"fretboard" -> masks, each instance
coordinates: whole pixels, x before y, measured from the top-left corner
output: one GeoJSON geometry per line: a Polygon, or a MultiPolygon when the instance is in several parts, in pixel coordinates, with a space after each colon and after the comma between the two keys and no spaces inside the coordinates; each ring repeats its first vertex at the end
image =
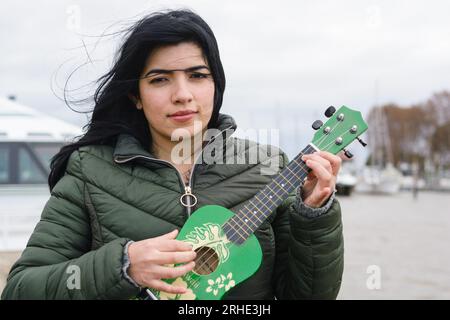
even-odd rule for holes
{"type": "Polygon", "coordinates": [[[247,202],[243,204],[240,210],[224,224],[223,228],[229,240],[235,243],[243,243],[249,236],[255,232],[258,228],[276,209],[283,201],[287,199],[290,194],[299,187],[308,174],[310,170],[301,158],[304,154],[311,154],[317,150],[309,144],[279,173],[274,177],[272,181],[247,202]]]}

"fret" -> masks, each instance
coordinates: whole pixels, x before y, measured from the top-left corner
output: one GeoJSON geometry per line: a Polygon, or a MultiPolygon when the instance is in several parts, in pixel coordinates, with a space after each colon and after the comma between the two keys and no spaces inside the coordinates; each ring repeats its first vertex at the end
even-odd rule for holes
{"type": "MultiPolygon", "coordinates": [[[[284,179],[284,183],[285,182],[291,186],[292,187],[294,188],[285,188],[289,190],[291,189],[295,189],[296,185],[294,184],[290,181],[289,180],[291,179],[283,176],[280,177],[284,179]]],[[[288,168],[285,169],[289,170],[288,168]]]]}
{"type": "MultiPolygon", "coordinates": [[[[263,223],[263,220],[260,219],[256,213],[255,215],[253,211],[252,213],[252,209],[251,211],[244,203],[244,208],[248,210],[249,214],[250,213],[254,215],[252,216],[257,219],[259,223],[263,223]]],[[[259,224],[255,224],[255,226],[259,226],[259,224]]],[[[245,212],[244,210],[243,212],[245,212]]]]}
{"type": "Polygon", "coordinates": [[[253,197],[250,201],[249,199],[249,205],[250,203],[253,207],[253,212],[256,216],[257,212],[258,211],[259,211],[261,215],[262,216],[263,216],[263,212],[261,208],[255,205],[252,201],[253,197]]]}
{"type": "Polygon", "coordinates": [[[302,178],[298,176],[298,174],[293,171],[288,167],[290,166],[287,166],[286,169],[290,171],[297,179],[298,179],[302,178]]]}
{"type": "Polygon", "coordinates": [[[279,197],[281,196],[275,191],[271,189],[273,188],[270,188],[270,184],[269,184],[265,187],[268,189],[273,193],[271,194],[269,194],[269,198],[271,199],[272,198],[272,194],[277,196],[278,200],[276,201],[281,200],[282,203],[284,199],[283,197],[279,197]]]}
{"type": "MultiPolygon", "coordinates": [[[[254,197],[248,201],[251,210],[250,212],[256,217],[258,217],[258,221],[260,221],[256,226],[255,224],[252,230],[252,233],[256,231],[262,223],[266,220],[268,211],[272,212],[274,210],[269,209],[265,209],[260,206],[257,206],[253,201],[256,197],[257,196],[254,197]]],[[[260,201],[262,200],[258,199],[256,200],[260,201]]]]}
{"type": "Polygon", "coordinates": [[[238,228],[240,228],[244,235],[250,235],[253,229],[250,225],[243,220],[242,219],[239,215],[234,215],[229,221],[234,223],[238,228]],[[240,220],[242,221],[238,221],[238,219],[240,220]]]}
{"type": "Polygon", "coordinates": [[[237,223],[232,219],[234,218],[230,218],[223,226],[223,229],[229,240],[236,243],[243,243],[248,237],[251,233],[246,234],[242,235],[236,228],[232,226],[231,222],[237,223]]]}
{"type": "Polygon", "coordinates": [[[272,208],[267,206],[262,200],[258,198],[258,194],[253,198],[259,201],[267,210],[271,210],[272,208]]]}
{"type": "Polygon", "coordinates": [[[273,180],[270,184],[266,185],[266,187],[261,191],[265,194],[269,194],[267,196],[270,200],[270,196],[273,194],[277,196],[278,200],[281,200],[281,202],[284,200],[286,195],[283,193],[288,193],[283,188],[274,181],[273,180]],[[266,188],[271,191],[266,191],[265,191],[266,188]],[[271,195],[270,192],[272,193],[271,195]]]}
{"type": "MultiPolygon", "coordinates": [[[[283,198],[278,195],[275,191],[270,188],[270,185],[265,186],[275,195],[277,195],[278,199],[283,200],[283,198]]],[[[269,195],[269,198],[271,198],[271,195],[269,195]]]]}
{"type": "MultiPolygon", "coordinates": [[[[248,224],[246,223],[251,222],[254,226],[258,227],[257,226],[253,220],[247,216],[247,213],[246,215],[245,211],[240,210],[239,213],[241,213],[241,215],[236,215],[236,217],[238,217],[241,221],[242,222],[245,224],[248,224]],[[241,216],[242,215],[245,217],[243,220],[241,216]]],[[[254,217],[257,218],[257,216],[254,217]]]]}
{"type": "MultiPolygon", "coordinates": [[[[282,196],[284,197],[289,194],[289,192],[286,187],[285,189],[285,184],[280,182],[280,183],[275,179],[274,178],[273,183],[277,185],[273,187],[277,188],[277,186],[280,190],[285,191],[283,192],[287,194],[282,196]]],[[[284,201],[284,198],[283,199],[284,201]]]]}
{"type": "Polygon", "coordinates": [[[304,178],[306,177],[307,173],[306,171],[304,172],[301,171],[299,174],[295,174],[291,169],[287,167],[285,170],[286,170],[285,175],[281,176],[283,180],[284,184],[284,188],[290,193],[291,192],[300,185],[304,178]],[[289,175],[292,171],[292,175],[290,177],[289,175]]]}

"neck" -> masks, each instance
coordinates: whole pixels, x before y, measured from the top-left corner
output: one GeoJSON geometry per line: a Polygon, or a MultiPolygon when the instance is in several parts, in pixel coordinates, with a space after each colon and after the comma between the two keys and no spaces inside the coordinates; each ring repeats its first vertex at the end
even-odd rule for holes
{"type": "Polygon", "coordinates": [[[152,132],[152,152],[156,158],[167,161],[175,165],[193,164],[199,152],[201,151],[202,145],[201,143],[195,143],[195,141],[202,141],[203,133],[201,132],[194,136],[189,137],[185,138],[181,141],[173,141],[169,138],[163,136],[155,132],[152,132]]]}

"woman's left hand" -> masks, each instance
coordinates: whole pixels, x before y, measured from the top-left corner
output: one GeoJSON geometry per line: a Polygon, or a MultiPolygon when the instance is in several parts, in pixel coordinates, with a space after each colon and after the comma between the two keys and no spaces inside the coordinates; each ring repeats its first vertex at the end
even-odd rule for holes
{"type": "Polygon", "coordinates": [[[342,159],[340,157],[324,151],[320,151],[312,154],[302,156],[302,160],[305,161],[307,166],[312,170],[305,181],[302,190],[303,200],[304,204],[310,207],[317,208],[323,206],[330,195],[334,192],[335,188],[337,175],[341,166],[342,159]]]}

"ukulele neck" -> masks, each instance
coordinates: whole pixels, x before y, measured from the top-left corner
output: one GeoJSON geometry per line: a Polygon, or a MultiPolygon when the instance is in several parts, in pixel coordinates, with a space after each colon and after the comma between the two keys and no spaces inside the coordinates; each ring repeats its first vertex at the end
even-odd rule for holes
{"type": "Polygon", "coordinates": [[[231,218],[224,224],[224,230],[230,241],[237,243],[242,243],[260,227],[261,225],[282,203],[293,192],[299,187],[310,171],[303,160],[301,159],[303,155],[312,153],[319,150],[311,143],[302,150],[275,178],[252,198],[242,205],[241,209],[231,218]]]}

